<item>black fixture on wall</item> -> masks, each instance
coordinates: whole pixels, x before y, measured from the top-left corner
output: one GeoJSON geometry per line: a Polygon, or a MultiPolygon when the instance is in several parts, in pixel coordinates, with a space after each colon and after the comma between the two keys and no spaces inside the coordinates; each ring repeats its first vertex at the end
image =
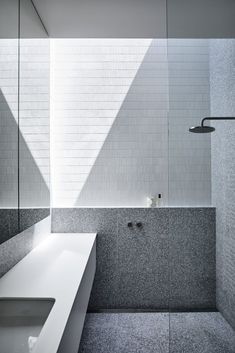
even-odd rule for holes
{"type": "Polygon", "coordinates": [[[235,117],[206,117],[202,119],[201,124],[200,126],[193,127],[189,128],[189,131],[195,133],[210,133],[216,130],[215,129],[215,128],[211,126],[205,125],[204,124],[205,121],[208,120],[235,120],[235,117]]]}

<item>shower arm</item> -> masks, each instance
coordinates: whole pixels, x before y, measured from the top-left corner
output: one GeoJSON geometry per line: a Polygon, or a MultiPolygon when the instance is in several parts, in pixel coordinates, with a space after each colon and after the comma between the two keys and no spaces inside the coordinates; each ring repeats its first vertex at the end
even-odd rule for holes
{"type": "Polygon", "coordinates": [[[201,127],[204,127],[204,122],[207,120],[235,120],[235,117],[206,117],[202,119],[201,123],[201,127]]]}

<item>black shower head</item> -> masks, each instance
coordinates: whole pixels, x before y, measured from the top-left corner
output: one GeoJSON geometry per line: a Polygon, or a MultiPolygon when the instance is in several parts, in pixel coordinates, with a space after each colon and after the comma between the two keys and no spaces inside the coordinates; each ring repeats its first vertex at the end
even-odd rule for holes
{"type": "Polygon", "coordinates": [[[215,120],[235,120],[235,117],[206,117],[202,119],[201,124],[200,126],[193,127],[189,128],[189,131],[195,133],[210,133],[216,130],[215,129],[215,128],[211,126],[208,126],[204,125],[204,123],[207,119],[208,121],[215,120]]]}
{"type": "Polygon", "coordinates": [[[204,126],[200,125],[202,126],[191,127],[189,130],[190,132],[197,133],[210,133],[216,130],[215,129],[215,128],[211,126],[204,126]]]}

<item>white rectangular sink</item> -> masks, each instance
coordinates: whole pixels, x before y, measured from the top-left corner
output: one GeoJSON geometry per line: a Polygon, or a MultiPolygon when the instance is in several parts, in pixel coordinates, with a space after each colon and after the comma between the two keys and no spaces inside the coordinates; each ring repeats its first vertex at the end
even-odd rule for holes
{"type": "Polygon", "coordinates": [[[96,234],[92,233],[54,233],[33,250],[0,279],[0,353],[77,353],[80,341],[88,303],[96,267],[96,234]],[[53,299],[47,298],[55,298],[54,306],[53,299]]]}
{"type": "Polygon", "coordinates": [[[1,353],[32,353],[37,341],[37,339],[46,320],[54,304],[55,300],[50,298],[46,299],[35,298],[31,299],[17,298],[0,298],[0,333],[1,353]]]}

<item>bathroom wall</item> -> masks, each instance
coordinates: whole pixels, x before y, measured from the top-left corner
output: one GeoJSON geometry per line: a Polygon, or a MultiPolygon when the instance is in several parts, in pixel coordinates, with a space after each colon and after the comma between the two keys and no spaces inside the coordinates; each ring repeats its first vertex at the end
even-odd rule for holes
{"type": "Polygon", "coordinates": [[[209,70],[209,41],[206,39],[168,39],[168,56],[169,78],[169,111],[168,115],[169,131],[169,165],[168,169],[169,191],[169,205],[180,206],[211,206],[211,134],[193,134],[188,131],[189,127],[199,125],[202,118],[210,115],[210,93],[209,70]]]}
{"type": "MultiPolygon", "coordinates": [[[[214,206],[216,206],[217,219],[216,224],[216,271],[217,293],[217,306],[229,323],[235,328],[235,226],[235,125],[235,121],[229,122],[212,122],[216,129],[212,136],[212,201],[214,206]]],[[[210,72],[211,94],[211,116],[235,116],[235,39],[226,40],[218,39],[210,41],[210,72]]]]}
{"type": "Polygon", "coordinates": [[[209,206],[211,201],[210,170],[210,136],[196,138],[188,133],[188,129],[191,125],[199,123],[200,119],[209,114],[209,58],[207,40],[124,39],[53,39],[51,51],[52,75],[52,173],[53,207],[95,206],[146,206],[146,198],[162,192],[164,205],[191,206],[209,206]]]}
{"type": "Polygon", "coordinates": [[[215,290],[216,286],[215,277],[215,208],[182,208],[94,208],[60,208],[52,210],[52,232],[97,232],[97,265],[96,274],[89,306],[89,310],[108,309],[184,309],[215,309],[215,290]],[[138,228],[135,222],[142,222],[142,227],[138,228]],[[134,227],[128,227],[128,222],[132,222],[134,227]]]}
{"type": "Polygon", "coordinates": [[[18,46],[17,39],[0,39],[0,51],[1,59],[0,72],[1,82],[0,91],[1,139],[1,153],[0,192],[1,192],[0,203],[0,207],[14,208],[18,208],[18,165],[20,170],[20,190],[21,188],[20,201],[21,207],[44,207],[49,205],[49,94],[49,40],[45,39],[37,39],[21,39],[20,44],[20,56],[18,57],[18,46]],[[19,86],[20,98],[20,112],[18,121],[18,59],[20,60],[20,81],[19,86]],[[20,137],[19,164],[18,162],[18,122],[20,129],[20,137]]]}
{"type": "Polygon", "coordinates": [[[51,221],[51,217],[46,217],[46,218],[37,223],[20,233],[9,239],[0,245],[0,278],[11,269],[15,265],[21,260],[41,242],[46,239],[50,235],[51,221]]]}
{"type": "Polygon", "coordinates": [[[18,98],[18,44],[17,39],[0,39],[0,118],[0,148],[1,152],[0,163],[0,205],[1,209],[8,209],[17,208],[18,204],[18,155],[17,151],[18,141],[17,137],[18,135],[18,106],[17,102],[18,98]]]}
{"type": "Polygon", "coordinates": [[[167,166],[168,156],[167,133],[168,84],[167,53],[166,40],[137,39],[96,39],[66,40],[53,40],[53,49],[52,68],[54,75],[52,91],[53,103],[52,139],[53,157],[53,203],[55,207],[66,206],[106,206],[145,205],[147,196],[162,192],[167,200],[167,166]]]}
{"type": "Polygon", "coordinates": [[[50,202],[49,184],[50,168],[50,118],[49,114],[50,102],[49,104],[50,93],[49,89],[50,85],[50,41],[46,38],[24,38],[20,40],[20,72],[19,91],[20,95],[19,100],[19,125],[20,129],[19,154],[19,162],[20,200],[19,198],[20,208],[49,208],[50,202]]]}
{"type": "Polygon", "coordinates": [[[25,229],[48,215],[49,203],[49,99],[49,39],[20,39],[20,52],[18,46],[18,40],[9,38],[0,40],[0,57],[1,61],[0,70],[0,133],[1,137],[0,148],[1,152],[0,163],[0,191],[1,223],[0,227],[1,231],[0,241],[3,241],[16,234],[21,230],[25,229]],[[20,79],[18,83],[18,71],[19,67],[20,79]],[[19,94],[19,108],[18,105],[18,92],[19,94]],[[18,126],[20,130],[18,138],[18,126]],[[20,213],[17,212],[20,205],[20,213]]]}
{"type": "Polygon", "coordinates": [[[49,196],[49,68],[49,41],[45,39],[20,39],[20,56],[19,52],[18,39],[1,39],[0,39],[0,150],[0,214],[1,218],[0,227],[0,275],[3,275],[37,245],[50,231],[50,218],[40,221],[48,216],[49,196]],[[18,79],[18,67],[20,58],[20,83],[18,79]],[[20,91],[19,102],[20,114],[18,114],[18,95],[20,91]],[[18,142],[18,129],[20,125],[20,133],[18,142]],[[20,203],[21,210],[17,209],[20,203]],[[27,231],[19,232],[27,228],[27,231]],[[20,187],[20,195],[18,192],[20,187]]]}

